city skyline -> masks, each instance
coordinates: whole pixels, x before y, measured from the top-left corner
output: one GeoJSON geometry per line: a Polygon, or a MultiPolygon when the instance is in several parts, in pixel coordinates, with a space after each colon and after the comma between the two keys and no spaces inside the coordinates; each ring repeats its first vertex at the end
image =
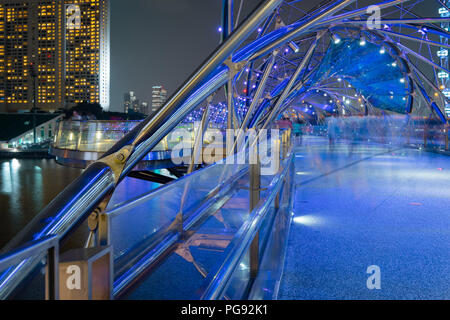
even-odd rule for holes
{"type": "MultiPolygon", "coordinates": [[[[169,97],[196,68],[210,55],[220,42],[220,34],[218,30],[221,24],[222,0],[196,0],[195,2],[187,0],[135,0],[131,1],[111,0],[111,111],[120,111],[123,107],[123,92],[134,91],[142,100],[151,102],[153,84],[162,85],[168,92],[169,97]]],[[[241,21],[259,4],[261,0],[246,0],[243,5],[240,17],[241,21]]]]}

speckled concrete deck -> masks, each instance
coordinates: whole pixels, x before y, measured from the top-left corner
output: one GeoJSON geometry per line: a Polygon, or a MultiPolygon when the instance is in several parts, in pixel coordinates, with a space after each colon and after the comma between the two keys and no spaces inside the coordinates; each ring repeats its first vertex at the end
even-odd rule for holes
{"type": "Polygon", "coordinates": [[[297,187],[294,208],[295,214],[289,237],[285,267],[278,299],[450,299],[450,157],[409,149],[388,150],[374,145],[359,145],[351,149],[344,145],[336,145],[332,151],[321,138],[307,138],[304,146],[296,148],[297,187]],[[381,271],[381,290],[369,290],[365,284],[369,275],[366,271],[369,265],[378,265],[381,271]]]}

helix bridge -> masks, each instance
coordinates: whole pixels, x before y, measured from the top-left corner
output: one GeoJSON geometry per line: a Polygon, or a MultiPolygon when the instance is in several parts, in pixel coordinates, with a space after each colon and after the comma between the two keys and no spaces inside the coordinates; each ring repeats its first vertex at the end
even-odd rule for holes
{"type": "MultiPolygon", "coordinates": [[[[233,1],[224,0],[222,42],[217,48],[167,101],[158,113],[140,122],[133,123],[117,138],[113,139],[86,163],[84,172],[34,218],[4,249],[0,262],[0,298],[50,299],[67,298],[58,285],[64,274],[59,271],[66,258],[58,253],[74,249],[90,256],[106,252],[106,299],[138,298],[151,299],[276,299],[282,281],[287,242],[294,209],[298,172],[296,166],[303,156],[291,128],[282,128],[276,144],[271,146],[269,152],[279,163],[278,171],[261,176],[261,165],[229,161],[258,147],[258,139],[252,144],[245,134],[279,128],[280,120],[289,118],[311,132],[325,126],[329,133],[337,123],[365,123],[366,131],[357,135],[376,145],[375,152],[392,152],[398,148],[423,148],[432,142],[431,137],[423,144],[424,132],[435,132],[443,152],[448,149],[449,90],[447,61],[450,17],[448,2],[443,0],[408,1],[404,0],[371,1],[351,0],[302,1],[296,0],[265,0],[245,19],[233,21],[233,1]],[[232,148],[226,148],[221,140],[218,150],[224,150],[215,163],[197,162],[204,145],[218,143],[204,137],[214,129],[227,136],[227,129],[234,129],[238,134],[232,148]],[[183,164],[167,164],[178,138],[171,135],[179,128],[188,128],[192,139],[183,164]],[[441,9],[433,16],[421,16],[430,3],[441,9]]],[[[57,137],[61,148],[68,148],[74,137],[57,137]]],[[[328,141],[325,134],[309,141],[313,145],[328,141]]],[[[341,131],[342,139],[351,138],[354,133],[341,131]]],[[[68,132],[78,128],[72,124],[68,132]]],[[[100,297],[90,293],[90,298],[100,297]]]]}

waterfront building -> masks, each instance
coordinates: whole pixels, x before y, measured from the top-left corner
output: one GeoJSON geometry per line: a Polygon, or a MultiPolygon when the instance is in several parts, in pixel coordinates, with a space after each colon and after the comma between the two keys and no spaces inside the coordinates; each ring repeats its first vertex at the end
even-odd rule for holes
{"type": "Polygon", "coordinates": [[[57,130],[57,123],[63,118],[64,114],[39,113],[34,115],[29,113],[24,114],[16,113],[0,113],[0,149],[5,150],[19,148],[25,148],[34,144],[34,128],[33,124],[35,123],[36,127],[36,143],[39,144],[49,142],[53,139],[54,135],[57,130]]]}

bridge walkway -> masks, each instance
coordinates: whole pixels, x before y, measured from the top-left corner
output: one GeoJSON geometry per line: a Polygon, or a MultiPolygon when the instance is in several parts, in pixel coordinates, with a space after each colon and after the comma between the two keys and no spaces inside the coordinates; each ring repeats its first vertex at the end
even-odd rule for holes
{"type": "Polygon", "coordinates": [[[376,145],[360,144],[353,147],[342,143],[330,148],[324,138],[309,137],[304,140],[304,145],[296,147],[296,193],[294,205],[294,216],[289,235],[284,271],[279,290],[278,299],[441,299],[450,296],[448,277],[450,270],[450,157],[412,149],[385,148],[376,145]],[[381,273],[381,289],[368,290],[366,283],[368,278],[367,268],[372,265],[379,266],[381,273]]]}

